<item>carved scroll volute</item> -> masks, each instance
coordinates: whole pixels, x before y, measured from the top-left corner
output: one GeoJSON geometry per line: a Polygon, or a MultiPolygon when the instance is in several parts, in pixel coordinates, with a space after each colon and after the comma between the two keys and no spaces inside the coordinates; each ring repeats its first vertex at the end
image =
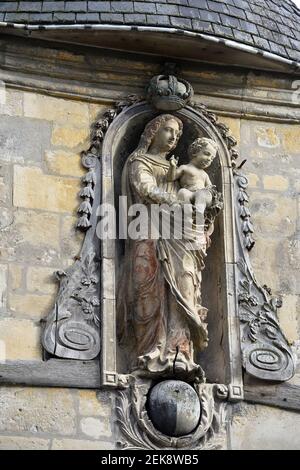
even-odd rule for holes
{"type": "Polygon", "coordinates": [[[57,357],[87,360],[95,358],[99,354],[100,348],[99,292],[100,288],[99,265],[99,250],[97,250],[97,244],[93,242],[95,235],[95,215],[94,202],[99,200],[99,163],[96,146],[92,145],[88,151],[82,153],[82,165],[88,170],[83,179],[84,187],[78,195],[83,199],[78,210],[80,216],[78,224],[79,228],[87,231],[84,243],[79,257],[72,267],[65,271],[56,271],[56,276],[60,284],[58,295],[53,309],[48,317],[43,336],[43,345],[47,352],[57,357]]]}
{"type": "Polygon", "coordinates": [[[96,235],[97,216],[97,209],[100,202],[101,186],[101,177],[100,164],[102,144],[105,134],[113,120],[125,107],[130,105],[137,98],[129,97],[128,99],[116,104],[115,108],[109,110],[93,125],[91,133],[91,142],[87,151],[82,152],[82,165],[87,171],[82,180],[84,186],[80,191],[79,196],[82,200],[78,209],[79,219],[77,225],[78,229],[85,231],[85,238],[80,255],[75,262],[69,269],[55,273],[60,285],[54,307],[47,319],[42,339],[43,346],[48,353],[57,357],[85,360],[89,360],[98,356],[100,348],[100,242],[96,235]]]}
{"type": "Polygon", "coordinates": [[[261,287],[257,282],[253,273],[248,253],[255,243],[252,237],[254,229],[250,220],[251,214],[248,206],[249,196],[247,192],[248,179],[239,172],[235,171],[236,216],[240,258],[238,264],[238,292],[239,314],[241,329],[241,343],[243,366],[247,373],[257,378],[270,381],[285,381],[290,379],[295,373],[296,358],[280,326],[277,315],[277,309],[281,307],[281,299],[271,296],[271,290],[266,286],[261,287]]]}
{"type": "MultiPolygon", "coordinates": [[[[277,309],[281,307],[281,300],[271,295],[271,290],[266,286],[261,287],[257,282],[254,275],[249,257],[249,253],[256,243],[253,237],[254,230],[249,205],[249,195],[247,191],[248,180],[237,167],[238,153],[235,148],[236,141],[230,134],[229,129],[224,123],[219,123],[215,115],[207,110],[203,104],[194,104],[194,107],[200,111],[217,127],[225,142],[230,153],[234,178],[235,208],[235,223],[237,234],[237,251],[240,259],[237,265],[238,310],[241,328],[241,344],[243,368],[251,375],[258,378],[271,381],[287,381],[295,374],[296,358],[280,326],[277,316],[277,309]]],[[[245,159],[239,166],[240,169],[246,161],[245,159]]]]}

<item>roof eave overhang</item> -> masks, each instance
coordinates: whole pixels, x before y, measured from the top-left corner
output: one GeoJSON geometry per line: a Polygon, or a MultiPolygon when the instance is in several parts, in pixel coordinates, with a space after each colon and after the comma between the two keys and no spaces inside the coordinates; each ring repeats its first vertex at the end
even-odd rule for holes
{"type": "Polygon", "coordinates": [[[141,53],[210,63],[270,71],[282,72],[290,74],[300,74],[300,63],[246,44],[220,37],[173,28],[101,24],[47,24],[43,25],[11,23],[0,22],[0,33],[20,36],[65,43],[123,51],[141,53]]]}

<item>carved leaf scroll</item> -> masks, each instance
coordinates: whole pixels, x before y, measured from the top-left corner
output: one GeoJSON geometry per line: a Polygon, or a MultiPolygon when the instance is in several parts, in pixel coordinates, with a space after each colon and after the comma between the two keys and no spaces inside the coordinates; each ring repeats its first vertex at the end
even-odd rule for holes
{"type": "Polygon", "coordinates": [[[43,344],[45,348],[49,353],[59,357],[78,359],[91,359],[99,354],[100,347],[99,324],[99,280],[96,273],[99,272],[99,262],[97,262],[95,251],[90,250],[82,260],[78,260],[70,270],[66,271],[60,271],[56,273],[57,277],[60,282],[60,288],[55,305],[47,320],[43,338],[43,344]]]}
{"type": "Polygon", "coordinates": [[[48,316],[42,340],[43,345],[47,352],[57,357],[87,360],[95,358],[100,351],[100,244],[95,235],[97,218],[95,201],[100,204],[100,163],[102,142],[106,132],[113,121],[122,110],[140,99],[136,96],[131,96],[116,104],[114,108],[109,110],[93,125],[91,135],[91,142],[87,151],[81,152],[82,165],[88,170],[82,179],[84,186],[79,192],[79,196],[82,200],[78,209],[79,217],[77,228],[86,231],[85,238],[80,255],[72,267],[65,271],[56,272],[56,276],[60,283],[59,290],[53,310],[48,316]]]}
{"type": "Polygon", "coordinates": [[[167,450],[176,449],[188,449],[192,450],[209,449],[216,449],[220,447],[220,442],[222,439],[222,433],[225,429],[225,413],[227,393],[228,392],[225,386],[214,384],[199,384],[195,386],[201,405],[201,419],[195,431],[185,436],[177,437],[170,437],[163,434],[154,427],[148,416],[145,405],[149,384],[143,382],[138,384],[133,378],[129,387],[124,391],[119,392],[116,409],[117,415],[117,422],[122,435],[121,439],[118,443],[119,447],[128,450],[156,450],[163,449],[167,450]]]}
{"type": "Polygon", "coordinates": [[[93,124],[90,138],[91,142],[88,150],[82,152],[81,157],[82,165],[90,171],[81,179],[85,187],[79,191],[79,195],[83,200],[78,209],[79,217],[77,228],[85,231],[91,227],[92,225],[90,220],[92,212],[92,208],[94,200],[94,189],[97,182],[97,176],[95,172],[96,163],[96,159],[101,156],[101,146],[106,133],[110,125],[122,110],[140,100],[142,99],[135,95],[130,95],[125,99],[115,104],[114,108],[108,110],[93,124]]]}
{"type": "Polygon", "coordinates": [[[252,236],[254,229],[253,225],[251,221],[251,214],[248,205],[249,201],[249,197],[246,189],[248,185],[248,181],[245,176],[237,172],[235,172],[237,184],[239,189],[238,192],[239,214],[242,231],[244,239],[244,245],[249,252],[255,244],[255,242],[252,236]]]}
{"type": "Polygon", "coordinates": [[[271,296],[271,290],[265,286],[259,286],[252,271],[248,254],[244,249],[250,250],[254,244],[252,237],[253,227],[250,218],[250,212],[248,208],[249,197],[246,191],[248,183],[247,178],[235,170],[236,192],[237,201],[236,208],[237,221],[241,219],[241,223],[237,223],[237,228],[241,257],[237,264],[238,270],[238,300],[239,316],[241,324],[241,345],[243,360],[243,367],[249,374],[261,379],[273,381],[287,381],[295,374],[295,357],[289,344],[281,329],[277,315],[277,309],[281,307],[281,299],[271,296]]]}

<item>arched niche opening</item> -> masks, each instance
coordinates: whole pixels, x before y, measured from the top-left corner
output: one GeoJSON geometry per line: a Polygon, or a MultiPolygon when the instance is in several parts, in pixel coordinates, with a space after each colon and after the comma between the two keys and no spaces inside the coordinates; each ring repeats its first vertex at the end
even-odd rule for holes
{"type": "MultiPolygon", "coordinates": [[[[196,359],[205,371],[208,383],[241,384],[241,368],[239,334],[237,315],[237,299],[235,287],[235,274],[236,254],[232,172],[229,150],[215,125],[201,112],[191,107],[186,107],[172,114],[180,118],[184,125],[183,134],[174,152],[179,158],[179,164],[187,162],[187,147],[196,137],[209,137],[218,143],[218,155],[209,169],[208,173],[213,183],[223,195],[224,208],[215,221],[215,228],[212,237],[212,244],[207,253],[202,284],[202,303],[208,310],[209,345],[196,359]]],[[[159,113],[146,103],[142,102],[125,109],[113,122],[109,128],[103,143],[101,172],[102,178],[102,190],[101,203],[113,204],[118,215],[121,190],[121,175],[127,158],[137,146],[141,134],[146,124],[159,113]]],[[[102,315],[102,384],[107,386],[116,384],[118,374],[126,374],[126,355],[118,345],[116,337],[116,296],[122,259],[124,255],[124,240],[102,240],[102,274],[101,293],[102,315]]]]}

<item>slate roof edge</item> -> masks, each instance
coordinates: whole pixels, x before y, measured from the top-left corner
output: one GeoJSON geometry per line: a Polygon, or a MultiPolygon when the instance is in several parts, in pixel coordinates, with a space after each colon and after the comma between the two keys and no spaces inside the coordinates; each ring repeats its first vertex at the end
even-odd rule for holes
{"type": "Polygon", "coordinates": [[[230,48],[235,49],[255,55],[259,55],[264,58],[282,63],[290,66],[293,71],[300,71],[300,62],[295,61],[250,45],[236,41],[203,33],[193,32],[188,30],[175,28],[165,27],[120,25],[106,24],[45,24],[41,25],[33,24],[28,24],[5,22],[0,22],[0,28],[6,28],[31,31],[76,30],[81,30],[126,31],[149,32],[163,33],[183,35],[191,37],[198,37],[210,42],[222,44],[230,48]]]}

